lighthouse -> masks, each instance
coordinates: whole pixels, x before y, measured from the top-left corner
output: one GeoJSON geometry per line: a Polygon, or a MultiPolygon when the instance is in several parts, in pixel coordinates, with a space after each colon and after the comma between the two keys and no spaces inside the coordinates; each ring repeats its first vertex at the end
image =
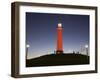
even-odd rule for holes
{"type": "Polygon", "coordinates": [[[62,23],[58,23],[57,30],[57,43],[56,54],[62,54],[63,52],[63,45],[62,32],[62,23]]]}

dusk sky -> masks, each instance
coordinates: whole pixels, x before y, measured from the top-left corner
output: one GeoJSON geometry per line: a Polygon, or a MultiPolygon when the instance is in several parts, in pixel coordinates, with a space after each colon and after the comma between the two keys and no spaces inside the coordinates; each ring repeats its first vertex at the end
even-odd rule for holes
{"type": "Polygon", "coordinates": [[[89,44],[89,16],[87,15],[82,15],[60,14],[53,14],[49,13],[51,14],[43,13],[37,13],[27,12],[26,15],[26,44],[29,44],[30,46],[28,50],[28,58],[32,58],[37,57],[43,55],[54,53],[55,49],[56,51],[57,39],[56,41],[57,37],[57,27],[58,23],[62,23],[63,31],[63,47],[64,53],[72,52],[74,51],[78,51],[87,44],[89,44]]]}

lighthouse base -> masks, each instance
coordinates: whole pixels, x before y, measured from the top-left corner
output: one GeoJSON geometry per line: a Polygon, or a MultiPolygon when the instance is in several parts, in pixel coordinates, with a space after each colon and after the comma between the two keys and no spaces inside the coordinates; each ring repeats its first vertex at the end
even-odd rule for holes
{"type": "Polygon", "coordinates": [[[63,51],[62,50],[58,50],[57,49],[56,54],[63,54],[63,51]]]}

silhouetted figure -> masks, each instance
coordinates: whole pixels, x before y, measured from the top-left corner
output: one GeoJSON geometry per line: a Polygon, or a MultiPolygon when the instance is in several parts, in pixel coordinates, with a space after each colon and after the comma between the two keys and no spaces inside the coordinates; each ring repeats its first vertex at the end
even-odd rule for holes
{"type": "Polygon", "coordinates": [[[79,51],[76,53],[79,54],[79,51]]]}
{"type": "Polygon", "coordinates": [[[54,54],[56,54],[56,51],[54,49],[54,54]]]}
{"type": "Polygon", "coordinates": [[[73,51],[73,54],[75,54],[75,51],[73,51]]]}

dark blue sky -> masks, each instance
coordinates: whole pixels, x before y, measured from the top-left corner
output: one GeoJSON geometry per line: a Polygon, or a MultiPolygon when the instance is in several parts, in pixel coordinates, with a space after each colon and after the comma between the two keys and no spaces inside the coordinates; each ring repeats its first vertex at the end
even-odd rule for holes
{"type": "Polygon", "coordinates": [[[26,15],[26,44],[29,44],[30,46],[29,50],[28,51],[28,58],[31,58],[36,57],[42,55],[49,54],[54,52],[55,49],[56,51],[56,43],[57,29],[57,25],[59,22],[62,23],[63,31],[63,45],[64,51],[65,53],[69,52],[76,51],[80,50],[81,46],[83,46],[87,44],[89,44],[89,16],[87,15],[79,15],[63,14],[55,14],[39,13],[31,13],[27,12],[26,15]]]}

